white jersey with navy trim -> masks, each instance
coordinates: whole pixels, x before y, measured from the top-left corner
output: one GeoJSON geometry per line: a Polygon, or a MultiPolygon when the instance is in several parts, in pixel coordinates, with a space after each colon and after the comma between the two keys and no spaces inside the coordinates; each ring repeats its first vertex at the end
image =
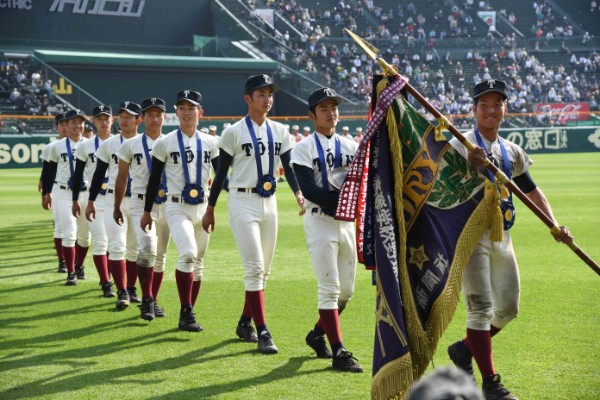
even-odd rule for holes
{"type": "MultiPolygon", "coordinates": [[[[295,164],[313,169],[316,186],[323,187],[323,181],[321,171],[321,167],[316,143],[315,136],[318,138],[323,150],[325,161],[327,165],[327,175],[329,176],[330,171],[334,169],[335,143],[337,137],[340,142],[341,166],[346,167],[351,163],[358,148],[358,144],[354,140],[335,134],[328,138],[320,133],[316,133],[295,144],[292,151],[290,165],[295,164]]],[[[321,207],[305,198],[305,208],[310,210],[312,207],[321,207]]],[[[329,191],[335,189],[329,185],[329,191]]]]}
{"type": "MultiPolygon", "coordinates": [[[[48,159],[45,161],[56,162],[57,164],[57,168],[55,182],[61,186],[67,186],[71,177],[71,169],[75,171],[75,154],[78,147],[84,144],[86,139],[82,137],[78,142],[75,142],[67,137],[59,140],[56,144],[51,146],[48,153],[48,159]],[[68,155],[67,140],[69,141],[71,152],[70,159],[68,155]]],[[[84,181],[84,186],[87,186],[87,182],[84,181]]]]}
{"type": "Polygon", "coordinates": [[[150,176],[150,171],[147,163],[151,164],[152,152],[153,147],[163,136],[159,136],[156,141],[144,134],[142,134],[124,142],[117,152],[119,159],[129,164],[129,175],[132,179],[131,184],[131,192],[135,194],[145,194],[150,176]],[[143,145],[143,139],[145,136],[150,158],[147,160],[143,145]]]}
{"type": "Polygon", "coordinates": [[[51,148],[51,146],[53,146],[57,144],[57,143],[61,140],[57,138],[46,145],[42,151],[40,158],[44,161],[48,161],[48,155],[51,148]]]}
{"type": "Polygon", "coordinates": [[[96,153],[96,159],[104,162],[108,164],[108,178],[107,189],[114,190],[116,180],[118,173],[118,165],[119,159],[117,155],[123,141],[123,143],[134,138],[127,139],[122,137],[122,135],[114,135],[101,144],[96,153]]]}
{"type": "MultiPolygon", "coordinates": [[[[244,117],[242,119],[225,129],[222,134],[219,147],[233,157],[232,163],[231,175],[229,178],[229,188],[255,188],[258,182],[258,175],[254,148],[252,139],[244,117]]],[[[261,156],[262,171],[264,176],[269,173],[269,162],[268,145],[267,122],[271,129],[273,137],[274,157],[273,173],[275,176],[280,155],[290,150],[294,145],[292,138],[287,129],[283,124],[267,119],[260,127],[252,120],[252,124],[259,148],[261,156]]]]}
{"type": "MultiPolygon", "coordinates": [[[[185,181],[179,144],[177,130],[174,130],[155,143],[153,147],[152,156],[165,163],[168,191],[169,195],[180,196],[185,185],[185,181]]],[[[197,130],[191,138],[182,133],[183,145],[185,149],[188,163],[188,170],[190,183],[196,183],[197,149],[197,144],[196,135],[199,135],[202,147],[202,180],[201,185],[208,197],[208,183],[212,166],[211,161],[219,155],[219,138],[205,134],[197,130]]]]}
{"type": "Polygon", "coordinates": [[[96,136],[91,138],[78,147],[75,153],[75,158],[82,161],[86,163],[83,176],[85,181],[91,183],[96,166],[96,158],[95,154],[97,150],[96,145],[96,138],[98,141],[98,149],[104,140],[96,136]]]}

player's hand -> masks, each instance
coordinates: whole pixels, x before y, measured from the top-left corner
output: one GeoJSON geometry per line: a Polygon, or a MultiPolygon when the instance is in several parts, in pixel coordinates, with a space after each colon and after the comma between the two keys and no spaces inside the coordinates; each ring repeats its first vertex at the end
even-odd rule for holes
{"type": "Polygon", "coordinates": [[[91,222],[96,219],[96,210],[95,203],[91,201],[88,201],[88,205],[87,205],[85,213],[86,215],[86,219],[91,222]]]}
{"type": "Polygon", "coordinates": [[[485,150],[481,147],[476,147],[473,149],[468,151],[468,161],[474,168],[478,169],[483,168],[486,164],[487,156],[485,150]]]}
{"type": "Polygon", "coordinates": [[[120,207],[116,207],[114,208],[113,217],[114,221],[119,225],[123,225],[124,221],[124,219],[122,211],[120,207]]]}
{"type": "Polygon", "coordinates": [[[202,219],[202,226],[205,231],[210,234],[214,231],[215,227],[214,206],[208,205],[207,209],[202,219]]]}
{"type": "Polygon", "coordinates": [[[152,229],[152,226],[153,220],[150,212],[144,212],[141,218],[140,222],[140,226],[143,231],[146,232],[152,229]]]}
{"type": "Polygon", "coordinates": [[[42,207],[46,210],[52,210],[52,197],[50,193],[49,193],[45,195],[42,195],[42,207]]]}
{"type": "Polygon", "coordinates": [[[72,215],[77,218],[79,218],[81,214],[81,207],[78,201],[73,201],[72,208],[72,215]]]}
{"type": "Polygon", "coordinates": [[[40,192],[41,194],[43,187],[43,185],[42,180],[39,180],[38,183],[38,187],[37,185],[38,192],[40,192]]]}
{"type": "Polygon", "coordinates": [[[570,232],[566,226],[559,226],[560,231],[560,235],[556,235],[551,230],[551,233],[555,240],[558,242],[569,244],[573,242],[573,237],[570,232]]]}
{"type": "Polygon", "coordinates": [[[306,210],[304,207],[305,199],[302,193],[299,189],[295,194],[296,199],[297,203],[299,206],[300,207],[299,216],[303,216],[306,212],[306,210]]]}

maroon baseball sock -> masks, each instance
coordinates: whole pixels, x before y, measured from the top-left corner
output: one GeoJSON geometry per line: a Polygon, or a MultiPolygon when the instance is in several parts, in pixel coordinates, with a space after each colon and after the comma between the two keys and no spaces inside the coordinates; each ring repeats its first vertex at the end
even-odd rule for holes
{"type": "Polygon", "coordinates": [[[75,246],[76,256],[75,261],[75,265],[76,267],[80,267],[84,265],[84,263],[89,247],[83,247],[76,243],[75,246]]]}
{"type": "Polygon", "coordinates": [[[192,304],[192,298],[193,272],[183,272],[177,269],[175,272],[177,286],[181,305],[183,306],[187,306],[192,304]]]}
{"type": "Polygon", "coordinates": [[[490,331],[483,331],[467,328],[467,336],[464,342],[471,352],[478,366],[483,378],[485,378],[491,375],[495,374],[492,358],[492,347],[490,331]]]}
{"type": "Polygon", "coordinates": [[[127,260],[125,262],[126,266],[127,286],[127,288],[133,288],[136,286],[137,280],[137,266],[136,262],[127,260]]]}
{"type": "Polygon", "coordinates": [[[329,342],[332,347],[334,347],[342,342],[340,326],[339,321],[338,310],[327,310],[319,309],[320,320],[323,326],[329,342]]]}
{"type": "Polygon", "coordinates": [[[152,268],[143,267],[138,265],[137,268],[137,274],[139,277],[140,284],[143,298],[153,297],[152,288],[153,278],[154,272],[152,268]]]}
{"type": "Polygon", "coordinates": [[[152,293],[154,297],[155,300],[157,300],[159,291],[160,291],[161,286],[164,275],[164,272],[153,272],[152,289],[152,293]]]}
{"type": "Polygon", "coordinates": [[[68,247],[62,246],[62,249],[68,273],[74,273],[75,271],[75,256],[76,256],[75,252],[75,247],[68,247]]]}
{"type": "Polygon", "coordinates": [[[192,305],[195,307],[196,302],[198,297],[201,286],[201,280],[197,280],[199,281],[193,281],[192,288],[192,305]]]}
{"type": "Polygon", "coordinates": [[[116,286],[118,290],[126,289],[125,266],[125,260],[112,260],[108,259],[108,265],[110,272],[112,275],[116,286]]]}
{"type": "Polygon", "coordinates": [[[54,242],[55,248],[57,255],[57,257],[59,261],[63,261],[65,260],[62,246],[62,238],[54,238],[54,242]]]}
{"type": "Polygon", "coordinates": [[[264,293],[263,289],[258,291],[246,291],[246,302],[249,306],[255,324],[257,328],[266,324],[265,322],[264,297],[264,293]]]}
{"type": "Polygon", "coordinates": [[[108,262],[106,255],[93,255],[93,260],[101,283],[105,283],[109,281],[108,262]]]}

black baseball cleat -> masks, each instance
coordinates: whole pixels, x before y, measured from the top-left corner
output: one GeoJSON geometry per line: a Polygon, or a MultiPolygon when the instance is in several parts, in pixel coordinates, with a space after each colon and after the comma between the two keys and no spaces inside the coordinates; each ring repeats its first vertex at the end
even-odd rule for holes
{"type": "Polygon", "coordinates": [[[239,323],[236,329],[236,333],[238,337],[246,342],[254,343],[258,342],[258,337],[253,326],[249,323],[239,323]]]}
{"type": "Polygon", "coordinates": [[[133,303],[141,303],[142,301],[137,295],[136,288],[134,287],[130,288],[127,288],[127,291],[129,295],[130,301],[133,303]]]}
{"type": "Polygon", "coordinates": [[[263,354],[278,354],[278,349],[275,345],[270,333],[264,331],[258,338],[258,351],[263,354]]]}
{"type": "Polygon", "coordinates": [[[102,288],[103,293],[103,297],[108,298],[116,297],[115,296],[115,294],[113,290],[113,286],[112,282],[108,281],[109,282],[100,283],[100,285],[102,288]]]}
{"type": "Polygon", "coordinates": [[[156,301],[154,303],[154,311],[155,317],[159,318],[163,318],[166,317],[166,316],[162,307],[158,305],[156,301]]]}
{"type": "Polygon", "coordinates": [[[76,267],[76,269],[75,271],[78,279],[81,280],[85,280],[86,278],[85,272],[84,270],[84,266],[79,266],[81,267],[76,267]]]}
{"type": "Polygon", "coordinates": [[[130,302],[130,298],[128,293],[126,289],[119,289],[118,292],[118,298],[115,305],[118,310],[122,310],[128,307],[130,302]]]}
{"type": "Polygon", "coordinates": [[[509,390],[505,388],[501,381],[500,374],[494,374],[483,379],[482,387],[482,391],[484,395],[486,400],[518,400],[509,390]]]}
{"type": "Polygon", "coordinates": [[[148,321],[152,321],[155,317],[154,299],[151,297],[144,297],[140,306],[141,315],[140,315],[142,319],[148,321]]]}
{"type": "Polygon", "coordinates": [[[58,273],[64,273],[68,272],[65,261],[63,260],[58,262],[58,273]]]}
{"type": "Polygon", "coordinates": [[[185,306],[180,312],[179,325],[179,329],[191,332],[199,332],[203,330],[203,329],[197,322],[195,317],[195,313],[192,306],[185,306]]]}
{"type": "Polygon", "coordinates": [[[461,369],[471,376],[472,379],[475,380],[472,359],[472,355],[470,351],[467,347],[462,340],[449,346],[447,350],[449,356],[451,360],[457,368],[461,369]]]}
{"type": "Polygon", "coordinates": [[[362,373],[364,371],[362,367],[355,361],[359,361],[355,358],[354,358],[352,353],[348,352],[344,347],[338,350],[337,355],[333,356],[332,363],[332,367],[335,369],[346,372],[362,373]]]}
{"type": "Polygon", "coordinates": [[[77,285],[77,278],[76,273],[68,273],[66,283],[67,286],[72,286],[77,285]]]}
{"type": "Polygon", "coordinates": [[[325,339],[324,334],[319,336],[315,334],[313,330],[310,330],[305,339],[307,345],[312,348],[315,352],[318,358],[328,359],[332,358],[332,354],[327,345],[325,339]]]}

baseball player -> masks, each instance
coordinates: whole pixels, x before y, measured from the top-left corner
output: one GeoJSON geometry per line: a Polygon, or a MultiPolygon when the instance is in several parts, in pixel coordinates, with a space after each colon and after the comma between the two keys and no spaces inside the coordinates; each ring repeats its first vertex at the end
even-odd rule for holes
{"type": "Polygon", "coordinates": [[[303,138],[306,138],[310,136],[311,132],[311,128],[308,126],[304,126],[303,129],[303,134],[302,132],[303,138]]]}
{"type": "Polygon", "coordinates": [[[320,319],[306,337],[305,342],[314,350],[319,358],[332,358],[332,368],[350,372],[363,372],[363,368],[356,362],[352,354],[346,350],[342,342],[339,320],[339,314],[343,311],[354,292],[357,258],[355,246],[355,230],[353,222],[334,220],[339,194],[329,185],[329,175],[334,168],[347,167],[351,162],[358,147],[351,137],[338,136],[335,131],[339,116],[338,106],[342,103],[342,98],[331,88],[320,88],[310,94],[308,99],[309,117],[313,122],[315,131],[311,137],[297,144],[292,151],[291,163],[305,198],[305,205],[307,212],[304,218],[306,241],[318,284],[318,306],[320,319]],[[324,335],[327,335],[332,351],[328,350],[324,335]]]}
{"type": "Polygon", "coordinates": [[[217,133],[217,129],[216,125],[210,125],[208,128],[208,134],[211,136],[218,136],[217,133]]]}
{"type": "Polygon", "coordinates": [[[107,190],[104,196],[104,213],[103,218],[108,240],[108,262],[109,270],[117,287],[117,295],[116,308],[121,310],[127,307],[130,302],[141,303],[141,299],[137,297],[135,285],[137,280],[136,262],[137,258],[137,242],[134,228],[130,221],[129,206],[130,189],[126,190],[124,201],[122,205],[127,218],[122,225],[116,223],[111,212],[115,203],[115,185],[119,166],[118,150],[124,142],[137,136],[137,128],[141,122],[140,114],[141,110],[140,105],[130,101],[126,101],[120,104],[118,121],[122,131],[121,135],[115,135],[103,142],[96,152],[96,167],[91,184],[89,198],[86,210],[86,218],[90,221],[97,218],[95,202],[107,172],[109,178],[106,184],[107,190]]]}
{"type": "Polygon", "coordinates": [[[292,131],[291,133],[293,137],[294,142],[296,143],[300,142],[303,138],[303,137],[299,132],[299,125],[292,125],[291,129],[292,131]]]}
{"type": "Polygon", "coordinates": [[[342,131],[342,136],[345,138],[352,139],[352,137],[349,132],[349,127],[347,126],[343,126],[342,131]]]}
{"type": "Polygon", "coordinates": [[[177,92],[176,113],[180,123],[177,130],[170,132],[167,136],[155,143],[153,148],[151,173],[146,193],[144,212],[141,221],[141,229],[152,228],[153,218],[151,213],[155,206],[153,200],[159,191],[162,173],[166,172],[167,185],[169,189],[166,207],[167,222],[179,254],[175,275],[181,305],[179,324],[179,329],[192,332],[198,332],[202,330],[195,317],[194,307],[200,290],[203,271],[203,258],[208,247],[209,236],[202,228],[200,224],[207,205],[206,196],[211,169],[211,165],[216,168],[218,161],[218,138],[198,131],[197,125],[204,112],[202,105],[202,97],[199,92],[191,90],[177,92]]]}
{"type": "MultiPolygon", "coordinates": [[[[66,284],[72,286],[77,284],[76,266],[81,270],[89,245],[89,232],[87,222],[80,221],[71,214],[71,191],[73,186],[75,153],[78,146],[82,145],[85,140],[82,136],[85,114],[79,110],[70,110],[65,117],[68,122],[68,135],[49,149],[47,156],[47,161],[44,165],[42,175],[44,177],[42,198],[44,209],[56,208],[57,223],[62,242],[62,248],[68,273],[66,284]],[[54,200],[52,194],[55,182],[56,188],[54,200]]],[[[87,182],[80,183],[82,190],[87,190],[87,182]]]]}
{"type": "MultiPolygon", "coordinates": [[[[81,206],[79,201],[80,187],[79,183],[83,180],[91,183],[96,166],[96,159],[95,155],[100,145],[110,137],[110,130],[113,120],[111,107],[102,105],[94,108],[92,112],[93,120],[97,130],[97,135],[79,146],[75,152],[76,164],[74,175],[74,182],[72,193],[72,214],[89,224],[89,229],[91,236],[93,259],[99,278],[104,297],[110,298],[115,296],[109,276],[107,253],[107,237],[103,219],[104,207],[104,196],[106,192],[106,188],[100,190],[101,197],[96,199],[96,218],[89,222],[81,213],[81,206]]],[[[87,205],[89,197],[88,192],[84,192],[81,202],[87,205]]],[[[104,183],[108,180],[105,176],[104,183]]]]}
{"type": "MultiPolygon", "coordinates": [[[[52,208],[54,231],[54,246],[57,254],[58,262],[58,273],[66,273],[67,269],[65,263],[62,247],[62,239],[57,222],[56,208],[52,208]]],[[[42,152],[41,157],[45,165],[47,158],[50,147],[59,142],[59,140],[67,136],[68,130],[68,122],[66,118],[66,112],[62,112],[55,115],[55,125],[59,136],[58,140],[49,143],[42,152]]],[[[41,194],[43,191],[43,174],[42,174],[38,183],[38,190],[41,194]]],[[[42,205],[43,203],[43,195],[42,197],[42,205]]]]}
{"type": "Polygon", "coordinates": [[[154,97],[145,99],[141,102],[141,110],[146,129],[145,133],[123,142],[118,151],[119,162],[118,171],[115,187],[115,197],[113,218],[117,224],[123,225],[125,219],[121,205],[127,188],[128,176],[131,176],[131,196],[129,202],[129,213],[131,217],[131,223],[136,235],[138,252],[137,257],[137,273],[139,277],[142,293],[141,318],[150,321],[157,317],[165,317],[164,311],[157,303],[157,298],[164,274],[166,256],[170,235],[169,228],[166,221],[165,206],[167,188],[166,183],[166,175],[162,175],[162,193],[154,198],[154,206],[152,218],[157,224],[146,230],[141,228],[140,222],[144,212],[145,196],[150,175],[151,167],[151,154],[153,146],[162,136],[162,127],[166,118],[166,108],[164,99],[154,97]]]}
{"type": "Polygon", "coordinates": [[[363,138],[363,128],[361,127],[357,127],[355,130],[355,134],[354,139],[359,145],[363,138]]]}
{"type": "MultiPolygon", "coordinates": [[[[448,347],[448,354],[455,365],[473,375],[472,358],[475,358],[483,379],[482,389],[486,399],[496,399],[511,400],[516,398],[509,390],[505,388],[494,368],[492,357],[492,338],[504,328],[518,314],[520,290],[520,282],[518,268],[509,232],[510,228],[514,222],[514,208],[509,194],[502,202],[505,232],[501,243],[491,242],[489,229],[482,237],[476,247],[464,271],[462,289],[466,300],[467,314],[467,331],[466,338],[448,347]]],[[[490,79],[479,83],[474,88],[474,103],[472,109],[475,116],[475,129],[466,133],[464,137],[480,146],[469,152],[454,138],[450,143],[467,158],[474,167],[482,170],[487,156],[508,178],[513,180],[528,198],[558,225],[546,197],[533,181],[528,171],[532,161],[518,145],[499,137],[499,127],[507,111],[507,89],[504,81],[490,79]]],[[[553,235],[558,242],[572,243],[573,238],[566,227],[560,225],[560,235],[553,235]]],[[[484,170],[490,180],[494,180],[492,174],[484,170]]]]}
{"type": "Polygon", "coordinates": [[[87,139],[93,138],[95,134],[94,131],[94,126],[92,122],[86,117],[86,119],[84,125],[84,130],[82,136],[87,139]]]}
{"type": "Polygon", "coordinates": [[[219,166],[211,190],[207,209],[202,221],[203,228],[209,233],[215,229],[214,209],[229,167],[231,166],[231,175],[229,181],[228,211],[231,228],[242,259],[244,270],[245,300],[244,308],[235,333],[242,339],[248,342],[257,342],[259,353],[272,354],[279,352],[267,327],[263,294],[270,271],[277,235],[277,206],[275,192],[277,183],[274,174],[278,159],[281,159],[287,180],[301,209],[304,203],[304,198],[298,188],[296,179],[289,165],[290,153],[293,143],[290,135],[283,125],[268,119],[267,115],[273,105],[273,94],[278,88],[269,75],[256,75],[248,78],[245,84],[244,99],[248,107],[248,115],[223,131],[220,144],[219,166]],[[258,338],[251,322],[252,318],[259,333],[258,338]]]}

